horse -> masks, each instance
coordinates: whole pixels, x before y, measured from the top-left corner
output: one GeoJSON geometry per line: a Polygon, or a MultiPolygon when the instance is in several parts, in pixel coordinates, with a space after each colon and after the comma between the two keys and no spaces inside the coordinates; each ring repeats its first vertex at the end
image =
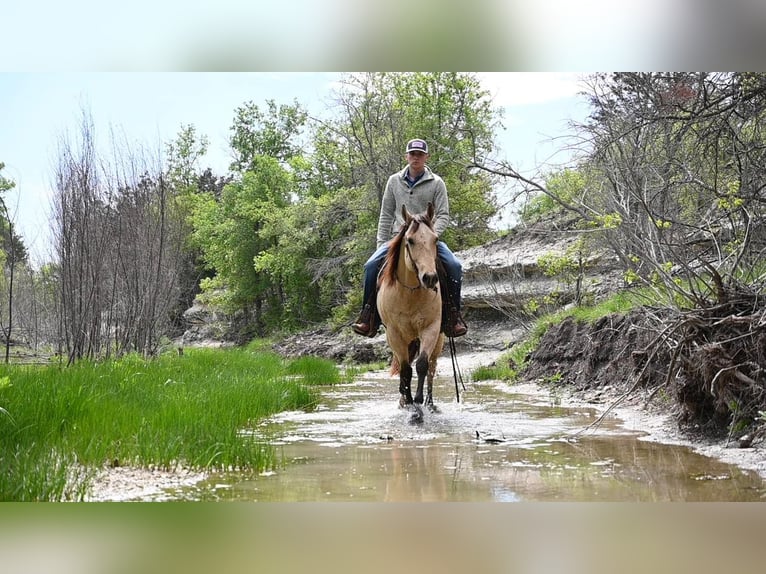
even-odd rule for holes
{"type": "Polygon", "coordinates": [[[402,215],[404,222],[398,233],[389,243],[388,251],[378,281],[377,308],[386,330],[386,338],[393,355],[392,374],[396,374],[398,364],[400,397],[399,408],[412,408],[411,422],[418,423],[423,421],[422,406],[424,402],[431,412],[439,411],[433,403],[433,381],[438,356],[443,349],[444,336],[441,330],[442,308],[439,279],[436,266],[438,237],[433,227],[434,206],[429,202],[426,212],[413,215],[402,205],[402,215]],[[413,398],[411,388],[413,362],[418,378],[417,390],[413,398]],[[424,382],[427,378],[427,391],[424,400],[424,382]]]}

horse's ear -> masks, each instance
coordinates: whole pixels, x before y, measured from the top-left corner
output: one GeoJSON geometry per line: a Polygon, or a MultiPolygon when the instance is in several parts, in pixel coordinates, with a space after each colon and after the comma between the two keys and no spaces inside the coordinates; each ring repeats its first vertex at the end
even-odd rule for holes
{"type": "Polygon", "coordinates": [[[427,213],[426,211],[427,216],[430,221],[433,221],[434,213],[435,212],[433,203],[429,202],[427,206],[427,213]]]}
{"type": "Polygon", "coordinates": [[[406,207],[406,205],[402,205],[402,209],[401,210],[403,219],[405,223],[409,223],[412,219],[412,215],[409,212],[406,207]]]}

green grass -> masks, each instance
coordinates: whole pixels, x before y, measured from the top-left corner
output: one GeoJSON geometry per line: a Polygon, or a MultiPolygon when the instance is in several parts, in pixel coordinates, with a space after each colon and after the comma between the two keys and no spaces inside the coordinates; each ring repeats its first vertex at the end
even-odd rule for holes
{"type": "Polygon", "coordinates": [[[246,349],[187,349],[182,357],[170,354],[148,361],[136,356],[98,363],[83,362],[68,368],[53,366],[0,366],[0,473],[0,500],[81,500],[94,470],[106,464],[169,468],[181,466],[197,469],[247,469],[264,470],[277,464],[275,450],[243,432],[267,416],[283,410],[312,409],[317,397],[315,385],[337,383],[340,379],[337,368],[329,360],[307,357],[287,362],[273,354],[246,349]]]}
{"type": "Polygon", "coordinates": [[[475,381],[494,380],[512,380],[516,375],[515,371],[509,367],[500,366],[496,365],[480,366],[478,367],[471,372],[471,380],[475,381]]]}

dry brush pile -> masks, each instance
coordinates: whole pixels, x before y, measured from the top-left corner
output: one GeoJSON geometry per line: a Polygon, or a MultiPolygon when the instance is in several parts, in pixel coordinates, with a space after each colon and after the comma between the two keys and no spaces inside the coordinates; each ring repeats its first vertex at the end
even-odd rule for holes
{"type": "Polygon", "coordinates": [[[656,345],[667,348],[671,359],[667,373],[666,384],[674,386],[677,399],[682,408],[683,421],[708,426],[713,430],[727,428],[730,433],[744,430],[756,422],[765,422],[760,414],[766,408],[766,305],[759,294],[738,292],[716,306],[678,314],[658,339],[656,345]]]}
{"type": "Polygon", "coordinates": [[[529,363],[523,374],[524,378],[567,385],[572,389],[590,394],[605,389],[612,404],[630,397],[643,397],[647,402],[661,395],[669,400],[681,426],[687,430],[712,435],[763,437],[766,429],[766,382],[766,304],[761,296],[751,293],[741,292],[710,308],[683,311],[642,307],[626,314],[612,314],[591,323],[579,322],[570,317],[547,331],[536,350],[529,355],[529,363]]]}

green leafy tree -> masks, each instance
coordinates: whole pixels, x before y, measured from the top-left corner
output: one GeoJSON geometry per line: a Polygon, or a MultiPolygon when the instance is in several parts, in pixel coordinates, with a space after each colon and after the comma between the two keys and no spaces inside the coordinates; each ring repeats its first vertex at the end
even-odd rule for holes
{"type": "Polygon", "coordinates": [[[264,111],[251,101],[244,104],[235,110],[235,116],[231,131],[230,145],[234,155],[234,160],[230,167],[233,171],[242,173],[254,170],[256,158],[260,156],[271,157],[281,162],[285,162],[301,153],[300,140],[299,136],[307,118],[307,114],[297,102],[290,105],[277,105],[274,100],[267,100],[264,111]]]}
{"type": "Polygon", "coordinates": [[[193,192],[197,189],[200,176],[199,161],[208,152],[209,140],[204,134],[198,135],[194,125],[188,124],[181,127],[175,139],[166,144],[166,153],[167,177],[169,184],[176,188],[180,194],[184,191],[193,192]]]}
{"type": "Polygon", "coordinates": [[[354,261],[355,265],[350,265],[354,253],[359,251],[354,248],[356,210],[364,200],[365,194],[360,188],[344,188],[317,198],[312,197],[290,206],[283,214],[274,212],[263,232],[270,237],[271,247],[261,252],[256,259],[256,268],[270,276],[283,287],[286,321],[285,326],[299,326],[309,322],[318,322],[336,312],[339,320],[347,310],[341,308],[346,302],[346,290],[363,261],[354,261]]]}
{"type": "Polygon", "coordinates": [[[193,221],[195,244],[201,249],[208,268],[215,271],[215,277],[203,282],[203,288],[209,292],[224,293],[223,297],[230,309],[244,308],[253,319],[253,327],[257,333],[270,329],[280,324],[289,307],[286,303],[292,290],[286,277],[297,275],[300,271],[294,258],[279,259],[278,263],[269,263],[268,251],[278,244],[288,225],[292,203],[306,193],[310,169],[301,159],[301,134],[307,115],[297,103],[279,106],[270,99],[263,110],[251,101],[236,109],[231,131],[230,145],[235,159],[231,166],[235,173],[233,180],[225,185],[219,195],[204,193],[195,200],[193,221]]]}
{"type": "Polygon", "coordinates": [[[208,291],[223,287],[227,289],[226,301],[232,311],[242,307],[254,313],[257,330],[263,331],[266,311],[272,312],[280,306],[280,286],[273,283],[268,275],[261,272],[256,268],[256,259],[261,252],[272,246],[274,238],[266,229],[289,205],[292,186],[292,176],[273,157],[257,156],[251,159],[251,169],[243,174],[241,179],[227,184],[224,188],[219,202],[210,193],[198,199],[193,216],[195,243],[202,249],[205,263],[216,272],[215,278],[204,282],[204,286],[208,291]]]}
{"type": "Polygon", "coordinates": [[[523,207],[521,213],[522,222],[529,224],[542,218],[563,212],[562,203],[569,205],[578,203],[581,199],[586,190],[586,177],[584,170],[566,169],[549,175],[545,182],[548,193],[535,193],[523,207]]]}
{"type": "Polygon", "coordinates": [[[170,208],[173,212],[174,219],[179,222],[179,232],[182,237],[182,250],[179,263],[179,299],[172,314],[173,323],[179,332],[183,327],[183,312],[192,305],[195,297],[198,293],[201,280],[212,275],[205,267],[201,250],[192,240],[193,229],[192,214],[201,194],[208,192],[219,198],[224,182],[215,180],[210,169],[201,172],[200,161],[206,153],[209,145],[207,136],[198,133],[194,125],[189,124],[182,126],[175,138],[165,145],[165,174],[170,190],[170,208]]]}

